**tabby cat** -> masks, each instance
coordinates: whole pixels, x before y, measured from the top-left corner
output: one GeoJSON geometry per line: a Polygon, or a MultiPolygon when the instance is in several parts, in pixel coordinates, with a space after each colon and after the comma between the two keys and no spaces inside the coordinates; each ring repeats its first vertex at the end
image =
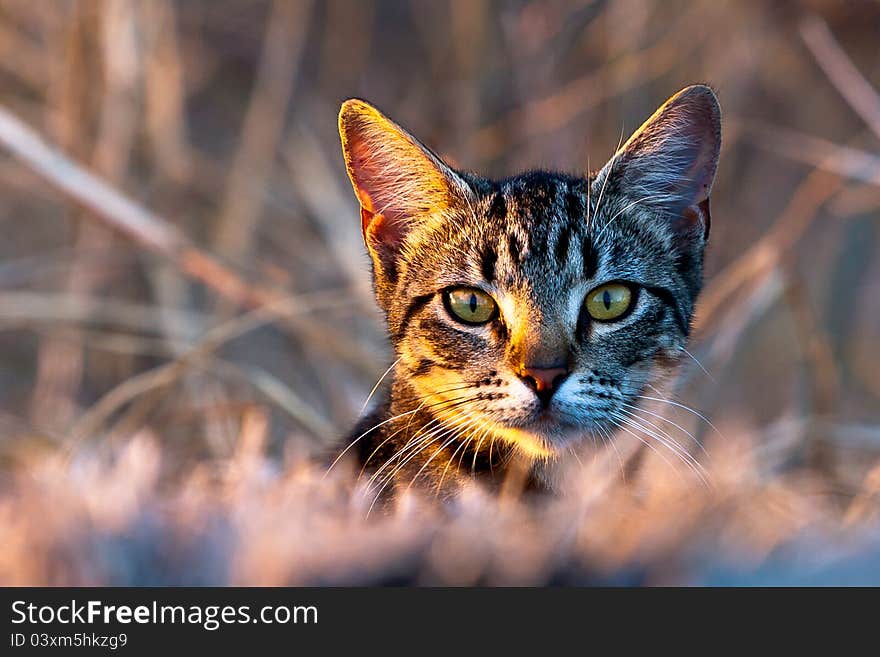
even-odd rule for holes
{"type": "Polygon", "coordinates": [[[362,233],[371,258],[376,297],[385,315],[396,358],[389,370],[384,399],[359,422],[346,447],[359,454],[374,493],[425,483],[447,496],[470,476],[498,482],[510,462],[525,463],[532,483],[540,484],[546,464],[565,457],[575,442],[608,434],[658,375],[672,367],[684,352],[695,302],[702,283],[703,253],[710,227],[709,197],[720,153],[720,107],[711,88],[694,84],[671,97],[630,138],[602,169],[585,177],[536,170],[498,181],[456,170],[368,103],[354,98],[343,103],[338,121],[346,167],[360,206],[362,233]]]}

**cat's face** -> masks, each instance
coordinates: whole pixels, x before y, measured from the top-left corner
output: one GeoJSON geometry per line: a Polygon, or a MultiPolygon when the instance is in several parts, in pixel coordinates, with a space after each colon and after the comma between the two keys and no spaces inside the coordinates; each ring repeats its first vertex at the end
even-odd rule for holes
{"type": "Polygon", "coordinates": [[[410,405],[423,407],[474,439],[505,439],[531,455],[545,456],[586,435],[600,436],[635,406],[648,383],[682,354],[702,272],[702,255],[709,224],[708,197],[720,147],[720,115],[714,95],[707,87],[691,87],[674,97],[643,126],[597,175],[585,179],[537,171],[497,182],[455,172],[398,127],[361,101],[348,101],[340,117],[346,162],[362,207],[362,228],[373,260],[377,297],[386,314],[398,361],[394,374],[411,395],[410,405]]]}

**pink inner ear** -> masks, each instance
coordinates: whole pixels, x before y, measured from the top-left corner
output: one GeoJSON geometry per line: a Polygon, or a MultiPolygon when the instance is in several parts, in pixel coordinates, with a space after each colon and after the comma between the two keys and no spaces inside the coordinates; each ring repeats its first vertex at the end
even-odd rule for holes
{"type": "Polygon", "coordinates": [[[373,213],[362,206],[361,209],[362,233],[364,237],[366,236],[368,227],[372,222],[374,217],[374,213],[373,213]]]}
{"type": "Polygon", "coordinates": [[[349,143],[350,163],[354,179],[356,191],[361,207],[372,213],[374,209],[372,198],[374,194],[375,177],[369,166],[369,151],[363,142],[356,135],[349,143]]]}
{"type": "Polygon", "coordinates": [[[400,222],[395,221],[383,214],[372,212],[362,207],[361,212],[363,234],[366,243],[378,251],[389,250],[395,250],[402,244],[404,237],[404,232],[401,228],[400,222]]]}
{"type": "Polygon", "coordinates": [[[711,186],[716,173],[717,161],[716,145],[713,141],[711,134],[695,130],[693,135],[688,137],[699,144],[697,153],[688,174],[688,178],[691,182],[692,187],[691,192],[693,196],[691,203],[697,205],[708,199],[711,186]]]}
{"type": "MultiPolygon", "coordinates": [[[[396,179],[396,174],[389,171],[389,165],[396,163],[380,156],[384,153],[372,150],[359,131],[352,131],[347,142],[350,171],[356,194],[361,207],[361,220],[362,234],[371,251],[390,267],[388,258],[400,248],[405,236],[405,219],[400,208],[388,204],[388,200],[397,194],[397,190],[389,188],[389,181],[396,179]]],[[[394,151],[386,151],[383,155],[391,155],[394,151]]],[[[401,203],[408,199],[400,198],[401,203]]]]}
{"type": "MultiPolygon", "coordinates": [[[[385,218],[385,224],[380,232],[383,236],[391,231],[391,224],[404,219],[408,210],[407,203],[412,203],[412,199],[399,196],[400,169],[404,169],[407,163],[405,160],[395,161],[392,156],[396,154],[392,151],[386,152],[384,158],[370,149],[366,141],[356,134],[349,142],[350,164],[356,193],[362,209],[362,229],[365,235],[367,227],[377,221],[380,216],[376,211],[381,211],[385,218]],[[397,187],[392,184],[398,182],[397,187]]],[[[388,239],[393,239],[389,233],[388,239]]]]}
{"type": "Polygon", "coordinates": [[[625,183],[641,197],[656,197],[656,203],[665,205],[671,213],[683,213],[678,222],[685,227],[699,220],[705,225],[709,210],[701,206],[708,198],[716,171],[720,147],[720,112],[714,94],[705,86],[694,86],[683,90],[671,98],[655,112],[629,140],[623,150],[625,157],[625,183]]]}
{"type": "Polygon", "coordinates": [[[711,221],[709,205],[709,199],[706,198],[701,201],[685,208],[680,215],[673,220],[673,225],[676,233],[683,234],[691,233],[694,228],[698,226],[702,229],[703,240],[707,240],[709,236],[711,221]]]}
{"type": "Polygon", "coordinates": [[[361,101],[346,101],[340,111],[339,124],[346,167],[361,208],[361,221],[362,233],[374,256],[379,255],[384,259],[394,258],[411,230],[429,218],[434,219],[442,217],[458,199],[458,194],[465,186],[452,170],[401,128],[361,101]]]}

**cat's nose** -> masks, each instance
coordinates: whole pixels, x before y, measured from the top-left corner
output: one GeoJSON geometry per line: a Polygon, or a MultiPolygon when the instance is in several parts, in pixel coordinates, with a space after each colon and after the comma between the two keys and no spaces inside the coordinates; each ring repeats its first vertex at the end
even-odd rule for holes
{"type": "Polygon", "coordinates": [[[525,383],[531,387],[544,406],[548,405],[552,396],[568,375],[568,368],[563,366],[547,367],[533,367],[521,366],[518,373],[525,383]]]}

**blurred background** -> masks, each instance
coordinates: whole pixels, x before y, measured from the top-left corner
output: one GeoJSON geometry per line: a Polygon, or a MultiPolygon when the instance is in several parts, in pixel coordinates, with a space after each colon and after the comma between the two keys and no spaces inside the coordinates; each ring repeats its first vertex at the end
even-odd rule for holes
{"type": "Polygon", "coordinates": [[[880,495],[880,3],[874,1],[726,2],[716,0],[378,1],[117,0],[46,3],[0,1],[0,327],[0,517],[7,552],[0,559],[3,583],[101,583],[544,582],[555,572],[580,573],[558,581],[602,581],[640,557],[637,582],[865,582],[865,569],[836,570],[823,581],[778,555],[779,545],[800,545],[804,531],[826,548],[844,525],[876,538],[880,495]],[[692,82],[712,83],[724,109],[724,147],[714,190],[706,285],[687,364],[668,393],[709,420],[681,411],[676,419],[703,443],[717,433],[749,455],[720,510],[717,497],[706,501],[690,526],[660,540],[657,518],[625,531],[639,549],[616,555],[588,543],[546,568],[487,576],[485,562],[435,560],[454,552],[424,538],[435,530],[455,547],[469,532],[425,510],[420,535],[359,523],[357,539],[332,524],[352,511],[345,484],[318,485],[313,462],[346,433],[390,358],[379,315],[374,306],[356,206],[344,169],[335,125],[339,103],[351,95],[368,99],[457,166],[499,177],[537,166],[574,172],[600,167],[626,137],[670,95],[692,82]],[[746,572],[668,563],[708,514],[735,551],[761,545],[746,572]],[[741,510],[779,508],[781,491],[798,512],[740,518],[741,510]],[[390,539],[406,558],[402,574],[381,560],[390,539]],[[335,552],[333,577],[312,561],[318,548],[335,552]],[[62,151],[75,167],[54,158],[42,143],[62,151]],[[322,536],[310,549],[300,546],[305,534],[322,536]]]}

